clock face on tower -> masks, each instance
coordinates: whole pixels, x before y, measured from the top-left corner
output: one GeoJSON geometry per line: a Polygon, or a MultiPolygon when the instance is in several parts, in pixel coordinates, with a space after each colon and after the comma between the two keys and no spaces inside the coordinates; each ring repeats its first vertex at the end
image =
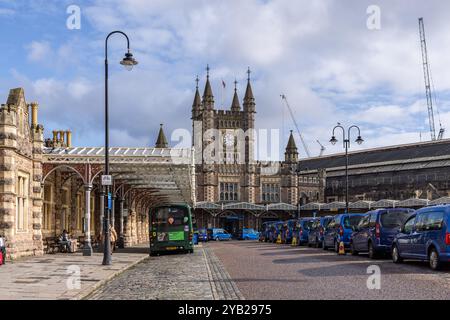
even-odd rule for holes
{"type": "Polygon", "coordinates": [[[234,146],[235,142],[235,138],[233,134],[230,134],[228,133],[224,135],[224,141],[225,145],[231,147],[229,146],[234,146]]]}

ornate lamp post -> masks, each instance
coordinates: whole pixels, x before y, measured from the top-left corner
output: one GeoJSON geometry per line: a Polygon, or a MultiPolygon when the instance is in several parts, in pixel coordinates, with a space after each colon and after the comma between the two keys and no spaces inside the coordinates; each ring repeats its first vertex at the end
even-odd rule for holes
{"type": "Polygon", "coordinates": [[[350,212],[349,211],[349,198],[348,177],[348,150],[350,147],[350,139],[351,129],[354,129],[353,128],[358,130],[358,136],[355,142],[359,144],[359,145],[363,143],[364,141],[361,136],[360,129],[358,126],[354,125],[350,126],[347,131],[347,137],[346,135],[346,131],[344,127],[338,123],[333,129],[332,138],[330,139],[330,143],[334,145],[338,142],[338,141],[335,136],[335,132],[336,128],[340,128],[342,130],[343,136],[343,146],[345,150],[346,163],[345,166],[345,176],[346,178],[345,191],[346,213],[350,212]]]}
{"type": "MultiPolygon", "coordinates": [[[[122,65],[128,70],[132,70],[134,66],[138,64],[130,51],[130,45],[128,36],[123,31],[113,31],[105,38],[105,169],[104,174],[109,177],[109,135],[108,100],[108,39],[114,34],[121,34],[127,39],[127,52],[120,63],[122,65]]],[[[104,185],[105,194],[104,203],[104,222],[103,226],[104,238],[104,255],[102,265],[109,265],[112,263],[111,258],[110,233],[109,227],[110,221],[110,214],[109,199],[111,195],[110,185],[104,185]]]]}

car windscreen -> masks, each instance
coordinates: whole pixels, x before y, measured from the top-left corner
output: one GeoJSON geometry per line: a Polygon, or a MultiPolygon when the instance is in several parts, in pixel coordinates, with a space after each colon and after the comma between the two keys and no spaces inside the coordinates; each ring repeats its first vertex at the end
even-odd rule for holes
{"type": "Polygon", "coordinates": [[[302,225],[303,225],[303,228],[307,229],[311,229],[315,221],[316,220],[306,220],[308,221],[304,221],[302,225]]]}
{"type": "Polygon", "coordinates": [[[177,207],[162,207],[156,209],[153,218],[153,223],[157,224],[160,227],[168,227],[179,226],[184,225],[188,223],[189,219],[187,215],[187,211],[185,208],[177,207]]]}
{"type": "Polygon", "coordinates": [[[382,213],[381,218],[381,225],[386,228],[397,228],[401,226],[411,214],[411,212],[404,210],[406,211],[389,211],[382,213]]]}
{"type": "Polygon", "coordinates": [[[331,222],[332,218],[331,217],[329,218],[324,218],[321,223],[323,227],[325,227],[331,222]]]}
{"type": "Polygon", "coordinates": [[[214,229],[214,233],[225,233],[225,230],[223,229],[214,229]]]}
{"type": "Polygon", "coordinates": [[[349,215],[351,216],[346,216],[344,219],[343,224],[345,228],[350,228],[354,226],[358,225],[363,216],[349,215]]]}

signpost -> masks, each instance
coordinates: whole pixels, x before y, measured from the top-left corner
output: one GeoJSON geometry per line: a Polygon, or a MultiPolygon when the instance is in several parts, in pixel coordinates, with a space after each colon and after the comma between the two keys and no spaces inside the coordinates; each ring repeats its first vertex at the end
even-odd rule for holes
{"type": "Polygon", "coordinates": [[[101,178],[101,184],[104,186],[112,186],[112,176],[110,175],[102,175],[101,178]]]}

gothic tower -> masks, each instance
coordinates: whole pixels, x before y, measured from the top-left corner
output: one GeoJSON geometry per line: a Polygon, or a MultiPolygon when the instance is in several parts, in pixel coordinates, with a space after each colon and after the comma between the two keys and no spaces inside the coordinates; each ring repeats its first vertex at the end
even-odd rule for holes
{"type": "Polygon", "coordinates": [[[298,152],[292,130],[291,130],[289,138],[288,143],[285,150],[285,160],[282,165],[281,175],[282,173],[281,181],[282,197],[282,201],[288,203],[296,205],[298,201],[298,179],[297,170],[298,152]]]}

